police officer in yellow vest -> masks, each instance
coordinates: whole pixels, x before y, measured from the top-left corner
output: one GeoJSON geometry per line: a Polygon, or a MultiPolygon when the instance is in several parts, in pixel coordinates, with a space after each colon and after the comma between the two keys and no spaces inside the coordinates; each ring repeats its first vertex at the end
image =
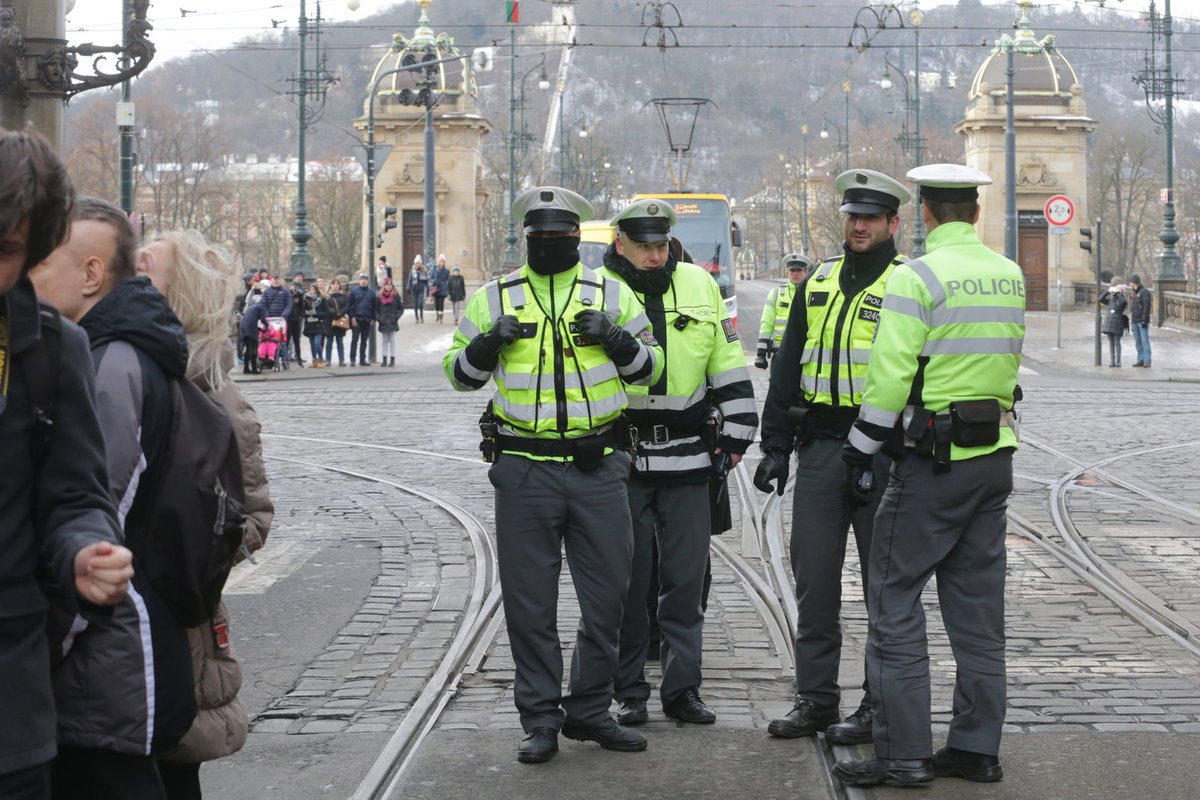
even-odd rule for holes
{"type": "MultiPolygon", "coordinates": [[[[858,413],[887,278],[901,262],[893,238],[899,226],[898,208],[910,200],[910,192],[894,179],[872,170],[856,169],[840,174],[834,185],[842,197],[845,240],[843,255],[822,262],[797,291],[780,352],[775,356],[762,424],[763,457],[754,476],[759,490],[784,492],[793,446],[797,455],[790,558],[796,584],[798,616],[795,644],[796,701],[790,713],[769,723],[768,731],[777,737],[796,738],[826,731],[826,739],[844,745],[870,740],[872,704],[866,680],[861,707],[841,723],[838,674],[842,639],[840,622],[841,580],[848,530],[852,524],[865,585],[875,503],[858,508],[843,493],[842,446],[858,413]]],[[[886,478],[887,460],[881,456],[875,466],[880,489],[886,478]]]]}
{"type": "Polygon", "coordinates": [[[873,758],[839,763],[834,770],[847,784],[924,783],[938,775],[989,783],[1003,777],[998,753],[1006,702],[1004,610],[1006,504],[1013,487],[1012,458],[1018,442],[1014,407],[1024,331],[1025,288],[1021,268],[982,244],[973,226],[978,219],[977,186],[992,183],[982,172],[960,165],[936,163],[911,170],[907,176],[919,186],[922,217],[928,229],[928,254],[896,268],[887,286],[877,344],[872,353],[860,415],[844,449],[851,484],[857,493],[866,467],[885,442],[900,449],[876,519],[869,569],[867,666],[875,701],[873,758]],[[921,603],[922,589],[935,574],[942,617],[956,663],[956,682],[947,745],[933,754],[930,726],[930,691],[925,617],[921,603]]]}
{"type": "Polygon", "coordinates": [[[592,218],[592,206],[577,193],[548,185],[530,190],[517,197],[511,212],[524,226],[529,260],[519,270],[485,285],[471,297],[442,365],[454,389],[471,392],[494,380],[497,390],[482,423],[484,460],[494,461],[488,476],[494,487],[497,549],[507,628],[515,666],[515,700],[526,735],[517,750],[520,762],[547,762],[558,749],[557,733],[617,751],[644,751],[647,741],[638,732],[619,726],[610,715],[622,609],[630,578],[633,539],[626,486],[630,468],[630,435],[621,413],[627,407],[626,385],[654,384],[663,372],[663,357],[641,304],[627,286],[579,264],[580,222],[592,218]],[[569,694],[562,696],[562,656],[557,624],[558,584],[564,543],[582,615],[572,660],[569,694]]]}
{"type": "Polygon", "coordinates": [[[783,262],[787,270],[788,283],[772,288],[769,292],[762,312],[756,356],[754,364],[758,369],[768,369],[768,357],[779,349],[788,320],[790,308],[798,287],[812,270],[812,261],[805,255],[794,253],[783,256],[783,262]]]}
{"type": "Polygon", "coordinates": [[[677,219],[670,204],[654,198],[634,202],[613,219],[618,235],[605,253],[602,274],[611,275],[633,289],[645,306],[655,339],[662,345],[666,369],[651,387],[630,387],[628,416],[640,437],[629,487],[629,504],[634,530],[633,576],[626,598],[614,695],[621,705],[616,720],[625,726],[648,722],[647,700],[652,692],[644,674],[650,632],[645,599],[651,579],[652,543],[657,539],[659,590],[656,616],[661,634],[662,679],[659,691],[664,715],[679,721],[704,724],[715,722],[716,716],[700,697],[704,615],[702,598],[708,559],[710,528],[709,480],[716,468],[725,471],[737,464],[755,438],[758,417],[744,352],[716,282],[705,269],[676,259],[669,251],[670,229],[677,219]]]}

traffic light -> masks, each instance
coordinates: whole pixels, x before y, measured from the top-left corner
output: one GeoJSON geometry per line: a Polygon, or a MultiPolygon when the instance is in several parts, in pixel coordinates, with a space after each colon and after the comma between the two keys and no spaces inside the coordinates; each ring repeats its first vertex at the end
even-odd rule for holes
{"type": "Polygon", "coordinates": [[[1080,232],[1085,240],[1078,243],[1082,249],[1090,253],[1093,251],[1092,241],[1091,241],[1093,234],[1092,228],[1088,227],[1081,227],[1080,232]]]}
{"type": "Polygon", "coordinates": [[[395,218],[397,213],[397,207],[391,206],[383,206],[377,209],[377,215],[376,232],[377,230],[376,245],[377,249],[381,249],[383,246],[384,235],[397,227],[397,222],[395,218]]]}

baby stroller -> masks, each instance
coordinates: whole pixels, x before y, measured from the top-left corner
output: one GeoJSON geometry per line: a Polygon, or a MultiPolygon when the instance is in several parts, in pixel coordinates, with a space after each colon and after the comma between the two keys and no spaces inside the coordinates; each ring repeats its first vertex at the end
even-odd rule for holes
{"type": "Polygon", "coordinates": [[[288,369],[288,359],[287,324],[286,318],[278,317],[268,317],[266,321],[267,325],[266,329],[260,332],[258,353],[260,366],[276,371],[288,369]]]}

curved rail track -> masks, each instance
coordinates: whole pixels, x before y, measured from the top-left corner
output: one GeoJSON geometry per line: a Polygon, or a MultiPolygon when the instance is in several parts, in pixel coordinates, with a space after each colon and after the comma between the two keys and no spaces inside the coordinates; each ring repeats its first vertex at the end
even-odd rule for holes
{"type": "Polygon", "coordinates": [[[1083,489],[1096,492],[1094,488],[1076,486],[1075,482],[1088,471],[1135,495],[1135,501],[1190,524],[1200,524],[1200,510],[1181,504],[1103,469],[1122,460],[1200,446],[1200,439],[1129,451],[1090,463],[1085,463],[1035,439],[1024,437],[1023,444],[1070,463],[1072,467],[1053,481],[1022,475],[1027,480],[1048,485],[1050,509],[1054,530],[1048,531],[1010,508],[1008,515],[1015,528],[1039,544],[1103,596],[1109,599],[1131,618],[1151,631],[1168,637],[1194,657],[1200,658],[1200,625],[1174,610],[1168,602],[1145,587],[1124,570],[1097,554],[1088,541],[1088,536],[1073,520],[1068,502],[1069,491],[1083,489]]]}
{"type": "MultiPolygon", "coordinates": [[[[465,678],[478,671],[503,622],[500,587],[496,573],[494,543],[481,521],[459,505],[422,489],[366,472],[311,460],[271,455],[270,460],[341,474],[385,485],[430,502],[455,517],[469,536],[476,566],[470,599],[457,631],[434,675],[352,794],[352,800],[375,800],[393,797],[410,762],[465,678]]],[[[759,612],[773,644],[781,670],[790,673],[793,668],[793,644],[797,613],[794,592],[786,564],[780,497],[772,494],[762,506],[745,466],[740,465],[730,473],[742,511],[743,535],[742,550],[753,541],[749,558],[720,537],[711,538],[712,551],[736,575],[759,612]],[[753,564],[752,560],[761,560],[761,569],[753,564]]],[[[479,460],[417,448],[342,440],[263,433],[264,438],[385,451],[484,465],[479,460]]],[[[859,790],[844,786],[831,775],[835,759],[853,756],[850,748],[832,747],[816,736],[810,740],[822,769],[829,797],[857,800],[866,796],[859,790]]]]}

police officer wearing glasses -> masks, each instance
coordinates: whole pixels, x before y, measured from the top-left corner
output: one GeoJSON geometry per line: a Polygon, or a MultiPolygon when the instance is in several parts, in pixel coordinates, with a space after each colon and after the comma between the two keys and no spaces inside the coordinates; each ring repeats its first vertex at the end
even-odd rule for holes
{"type": "Polygon", "coordinates": [[[625,284],[584,267],[579,260],[580,222],[592,218],[592,207],[582,196],[550,185],[529,190],[516,199],[511,213],[524,225],[529,260],[519,270],[485,285],[471,297],[442,365],[454,389],[472,392],[494,380],[497,390],[481,422],[482,450],[495,491],[496,541],[506,623],[515,666],[514,697],[526,735],[517,749],[520,762],[547,762],[558,749],[557,734],[617,751],[641,751],[648,746],[643,735],[617,724],[610,715],[623,603],[630,582],[633,536],[627,493],[630,435],[621,415],[627,406],[626,385],[652,385],[663,372],[663,357],[641,304],[625,284]],[[562,656],[557,623],[558,584],[564,543],[582,616],[573,652],[569,694],[562,696],[562,656]]]}
{"type": "Polygon", "coordinates": [[[771,380],[762,418],[762,445],[764,452],[753,481],[760,491],[784,493],[793,449],[797,453],[790,558],[796,584],[798,615],[795,649],[796,701],[790,713],[768,724],[771,735],[793,739],[825,731],[827,741],[848,745],[870,741],[872,707],[869,683],[864,681],[864,697],[859,709],[841,723],[839,672],[842,637],[840,619],[842,570],[849,527],[853,526],[865,587],[874,513],[887,472],[887,460],[880,456],[870,477],[875,483],[854,494],[843,491],[846,468],[841,460],[842,446],[858,413],[887,280],[902,260],[892,239],[899,226],[898,208],[910,200],[910,192],[894,179],[872,170],[855,169],[838,176],[835,187],[842,196],[845,242],[843,254],[825,261],[798,287],[781,348],[772,365],[771,380]]]}

